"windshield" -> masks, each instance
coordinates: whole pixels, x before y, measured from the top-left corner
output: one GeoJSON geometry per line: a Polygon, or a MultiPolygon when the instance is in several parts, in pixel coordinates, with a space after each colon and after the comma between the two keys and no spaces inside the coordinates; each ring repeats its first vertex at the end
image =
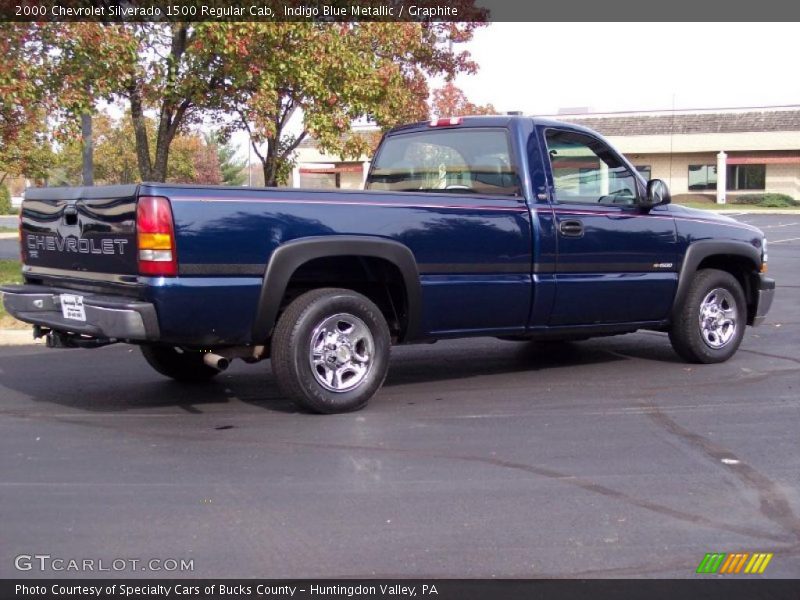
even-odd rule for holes
{"type": "Polygon", "coordinates": [[[446,193],[472,193],[511,196],[518,196],[520,192],[519,180],[511,160],[506,130],[500,129],[472,129],[437,130],[393,135],[385,139],[374,162],[366,187],[373,190],[429,192],[446,193]]]}

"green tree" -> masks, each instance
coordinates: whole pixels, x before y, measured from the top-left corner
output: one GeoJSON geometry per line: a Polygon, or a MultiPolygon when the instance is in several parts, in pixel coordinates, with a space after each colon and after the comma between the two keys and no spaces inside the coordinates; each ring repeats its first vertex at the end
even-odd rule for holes
{"type": "MultiPolygon", "coordinates": [[[[196,23],[165,22],[149,23],[49,23],[0,25],[0,40],[9,31],[22,40],[0,48],[12,64],[1,71],[14,73],[11,98],[3,106],[40,106],[42,121],[35,128],[43,131],[47,120],[61,140],[73,138],[81,114],[94,111],[105,102],[123,102],[128,108],[134,136],[137,166],[141,180],[163,181],[168,178],[172,142],[206,118],[215,117],[222,123],[233,114],[236,127],[250,132],[254,150],[261,161],[267,184],[286,180],[294,151],[305,136],[314,135],[325,150],[353,156],[365,150],[360,136],[346,136],[352,119],[367,116],[383,127],[427,115],[427,77],[475,71],[468,54],[453,50],[453,44],[468,40],[479,23],[404,23],[390,22],[340,23],[233,23],[212,21],[196,23]],[[299,132],[290,132],[290,125],[298,111],[304,115],[299,132]],[[154,115],[154,132],[150,134],[148,115],[154,115]],[[32,79],[24,74],[28,68],[37,75],[32,79]]],[[[485,12],[474,9],[474,0],[454,0],[461,17],[483,19],[485,12]]]]}
{"type": "Polygon", "coordinates": [[[247,166],[247,161],[243,159],[237,158],[237,150],[230,142],[225,140],[223,135],[218,132],[205,135],[206,144],[216,150],[217,157],[220,168],[222,183],[226,185],[237,186],[243,185],[247,178],[246,170],[247,166]]]}
{"type": "Polygon", "coordinates": [[[12,214],[11,196],[10,192],[7,186],[0,184],[0,215],[12,214]]]}
{"type": "Polygon", "coordinates": [[[10,176],[25,176],[36,178],[43,176],[52,159],[46,119],[53,100],[46,93],[44,61],[41,56],[41,40],[37,24],[19,23],[2,23],[0,27],[0,54],[4,63],[0,71],[0,185],[10,176]]]}
{"type": "Polygon", "coordinates": [[[460,72],[473,72],[477,68],[467,53],[454,50],[452,43],[469,40],[478,23],[314,23],[229,23],[210,32],[212,46],[224,48],[225,79],[228,83],[227,109],[239,117],[235,126],[248,131],[254,152],[262,164],[266,185],[275,185],[286,180],[292,168],[294,151],[307,135],[315,136],[324,152],[355,158],[369,149],[363,136],[348,135],[352,120],[367,117],[385,129],[400,122],[427,118],[428,76],[451,77],[460,72]],[[303,117],[298,127],[294,118],[301,113],[303,117]]]}
{"type": "MultiPolygon", "coordinates": [[[[95,178],[98,184],[124,184],[139,181],[137,150],[133,125],[128,114],[118,121],[103,112],[93,118],[95,178]]],[[[167,168],[166,181],[182,183],[220,184],[222,179],[216,148],[206,143],[203,137],[196,133],[178,134],[173,140],[167,168]]],[[[78,185],[81,180],[82,161],[81,140],[76,137],[61,145],[56,156],[55,168],[50,171],[50,183],[56,185],[78,185]]],[[[156,134],[156,121],[146,117],[144,127],[152,149],[156,134]]]]}
{"type": "Polygon", "coordinates": [[[169,153],[173,142],[179,134],[188,132],[209,110],[221,109],[226,91],[220,72],[221,63],[218,49],[204,42],[207,30],[221,25],[216,23],[52,23],[44,24],[42,36],[45,60],[48,69],[47,90],[59,98],[61,123],[74,128],[77,116],[87,111],[93,111],[100,101],[114,102],[121,101],[127,104],[134,135],[137,163],[140,179],[162,182],[168,178],[169,153]],[[154,133],[149,133],[149,114],[154,114],[154,133]]]}

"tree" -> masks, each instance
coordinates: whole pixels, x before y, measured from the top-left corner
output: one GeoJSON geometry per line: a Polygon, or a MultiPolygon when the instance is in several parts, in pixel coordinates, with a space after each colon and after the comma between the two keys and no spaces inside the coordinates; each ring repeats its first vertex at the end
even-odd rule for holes
{"type": "MultiPolygon", "coordinates": [[[[136,142],[132,121],[129,114],[118,120],[103,112],[94,117],[95,177],[98,184],[118,184],[133,183],[139,180],[136,142]]],[[[173,141],[165,180],[177,183],[221,184],[222,178],[216,148],[206,143],[205,139],[197,134],[178,134],[173,141]]],[[[56,167],[50,173],[50,182],[59,185],[77,185],[81,179],[81,141],[77,136],[60,146],[55,162],[56,167]]],[[[151,148],[156,135],[156,121],[146,117],[144,126],[151,148]]]]}
{"type": "Polygon", "coordinates": [[[247,166],[247,160],[237,158],[237,149],[224,139],[224,136],[218,133],[208,134],[205,137],[206,144],[216,150],[217,159],[221,173],[222,184],[236,186],[242,186],[247,178],[245,170],[247,166]]]}
{"type": "Polygon", "coordinates": [[[447,82],[444,86],[433,91],[431,106],[431,117],[449,117],[473,115],[479,115],[496,114],[497,112],[495,108],[492,104],[478,105],[471,103],[467,98],[463,91],[451,82],[447,82]]]}
{"type": "Polygon", "coordinates": [[[0,23],[0,54],[3,58],[4,65],[0,72],[0,186],[10,176],[42,177],[51,160],[50,142],[46,120],[49,106],[43,79],[43,65],[38,53],[41,47],[38,28],[35,24],[19,23],[0,23]]]}
{"type": "Polygon", "coordinates": [[[195,134],[191,135],[182,135],[175,138],[173,146],[173,153],[175,160],[170,161],[170,168],[168,172],[168,180],[177,183],[195,183],[209,185],[218,185],[222,183],[222,174],[218,157],[216,147],[207,143],[203,136],[195,134]]]}
{"type": "MultiPolygon", "coordinates": [[[[254,152],[262,164],[266,185],[275,185],[285,181],[292,168],[294,151],[307,135],[314,136],[324,152],[354,158],[366,151],[368,143],[362,136],[349,135],[351,121],[366,116],[385,129],[403,121],[422,119],[427,116],[428,76],[451,77],[460,72],[474,72],[476,68],[468,53],[455,51],[451,43],[469,40],[478,23],[420,23],[398,22],[324,23],[297,22],[292,23],[231,23],[208,32],[212,36],[211,45],[225,49],[225,79],[228,83],[228,107],[239,119],[228,128],[241,128],[249,133],[254,152]],[[301,112],[303,122],[296,126],[293,117],[301,112]]],[[[472,6],[472,1],[462,0],[462,4],[472,6]]]]}
{"type": "MultiPolygon", "coordinates": [[[[249,130],[254,150],[262,163],[266,181],[272,185],[288,176],[294,151],[305,136],[314,135],[325,150],[353,156],[365,148],[357,136],[347,136],[352,118],[368,116],[383,127],[426,115],[427,76],[451,76],[476,69],[467,52],[454,52],[452,43],[467,41],[480,23],[392,22],[334,23],[299,22],[239,23],[213,21],[193,23],[165,22],[142,23],[46,22],[21,26],[35,34],[35,43],[24,41],[21,52],[8,54],[14,62],[10,72],[22,72],[31,64],[38,65],[39,80],[23,86],[25,91],[52,100],[44,115],[62,138],[73,135],[79,115],[95,111],[103,102],[127,104],[133,129],[139,177],[144,180],[163,181],[168,177],[169,154],[174,140],[205,118],[214,117],[223,122],[228,114],[237,117],[228,127],[249,130]],[[300,111],[304,119],[299,131],[290,133],[292,117],[300,111]],[[148,115],[155,115],[155,134],[148,134],[148,115]]],[[[455,0],[462,18],[485,19],[485,11],[474,9],[474,0],[455,0]]]]}
{"type": "Polygon", "coordinates": [[[134,135],[139,176],[144,180],[163,181],[167,178],[170,148],[177,136],[199,121],[205,112],[222,107],[225,91],[219,71],[221,65],[219,49],[205,43],[207,29],[218,27],[218,23],[50,23],[44,25],[43,43],[49,72],[48,89],[60,99],[62,122],[93,108],[101,100],[112,102],[123,100],[128,106],[134,135]],[[155,135],[148,134],[148,112],[155,115],[155,135]]]}
{"type": "Polygon", "coordinates": [[[0,215],[5,215],[14,213],[11,202],[11,197],[9,189],[4,185],[0,183],[0,215]]]}

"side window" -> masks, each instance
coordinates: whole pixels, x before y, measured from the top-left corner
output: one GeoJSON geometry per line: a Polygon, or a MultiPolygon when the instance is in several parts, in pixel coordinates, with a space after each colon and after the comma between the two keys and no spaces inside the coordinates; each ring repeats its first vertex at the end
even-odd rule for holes
{"type": "Polygon", "coordinates": [[[636,178],[629,170],[610,150],[607,146],[595,138],[575,132],[550,129],[545,133],[554,184],[556,201],[566,203],[633,205],[637,197],[636,178]]]}

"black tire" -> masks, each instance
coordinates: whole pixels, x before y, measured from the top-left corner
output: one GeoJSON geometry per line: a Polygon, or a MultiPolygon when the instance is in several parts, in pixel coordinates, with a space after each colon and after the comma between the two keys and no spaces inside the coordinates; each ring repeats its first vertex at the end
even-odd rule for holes
{"type": "Polygon", "coordinates": [[[161,374],[177,381],[189,383],[197,383],[211,380],[219,371],[203,363],[203,352],[182,351],[172,346],[160,345],[142,345],[141,349],[143,356],[151,367],[161,374]]]}
{"type": "Polygon", "coordinates": [[[274,375],[281,391],[299,406],[309,411],[328,414],[353,411],[363,408],[384,382],[388,368],[391,343],[390,334],[385,318],[376,305],[366,297],[351,290],[335,288],[320,288],[301,295],[290,304],[280,317],[273,333],[271,344],[271,361],[274,375]]]}
{"type": "MultiPolygon", "coordinates": [[[[677,310],[669,331],[669,337],[674,350],[688,362],[705,364],[724,362],[735,354],[743,338],[747,317],[747,307],[744,293],[738,280],[730,273],[715,269],[703,269],[695,274],[683,304],[677,310]],[[716,302],[722,308],[732,309],[735,320],[733,330],[728,326],[715,327],[715,318],[708,317],[709,327],[704,331],[701,319],[701,311],[704,301],[708,301],[712,305],[716,302]],[[723,291],[712,296],[717,289],[723,291]]],[[[719,324],[730,321],[729,316],[720,316],[719,324]]]]}

